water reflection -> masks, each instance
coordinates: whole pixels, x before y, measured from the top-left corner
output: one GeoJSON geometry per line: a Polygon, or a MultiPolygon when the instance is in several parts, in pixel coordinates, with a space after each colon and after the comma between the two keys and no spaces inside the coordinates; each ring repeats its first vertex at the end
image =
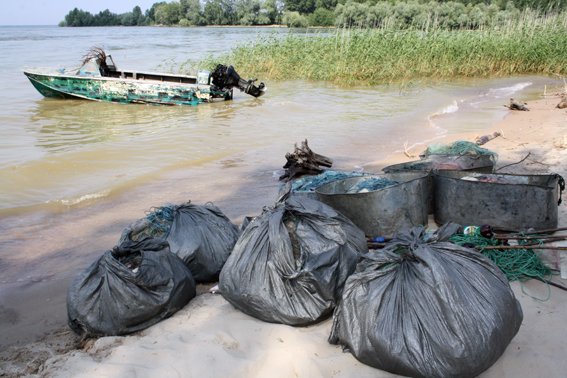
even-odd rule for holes
{"type": "MultiPolygon", "coordinates": [[[[34,134],[36,139],[36,146],[51,152],[62,152],[75,150],[79,147],[98,143],[102,144],[137,139],[141,141],[167,134],[171,138],[176,131],[171,129],[181,129],[176,132],[185,133],[187,129],[193,129],[198,126],[207,128],[214,119],[230,120],[235,114],[235,105],[229,102],[206,104],[195,106],[176,106],[170,107],[146,105],[126,105],[77,100],[42,99],[35,102],[34,107],[30,111],[30,121],[26,126],[27,130],[34,134]]],[[[238,106],[257,106],[262,105],[258,102],[238,106]]]]}

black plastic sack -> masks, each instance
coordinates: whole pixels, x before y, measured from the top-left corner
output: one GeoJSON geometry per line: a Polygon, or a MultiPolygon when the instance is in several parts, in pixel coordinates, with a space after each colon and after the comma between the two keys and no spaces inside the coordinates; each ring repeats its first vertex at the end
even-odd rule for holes
{"type": "Polygon", "coordinates": [[[88,268],[76,277],[69,288],[67,298],[68,325],[79,335],[90,336],[123,335],[144,329],[170,316],[183,307],[196,295],[195,284],[190,271],[180,259],[169,251],[167,242],[156,239],[145,239],[139,242],[128,242],[106,252],[88,268]]]}
{"type": "Polygon", "coordinates": [[[341,302],[333,316],[333,325],[329,341],[334,344],[342,344],[359,360],[368,365],[397,374],[415,377],[474,377],[491,366],[502,354],[519,329],[523,318],[522,310],[512,291],[506,278],[490,260],[478,252],[444,241],[458,230],[458,226],[453,224],[442,227],[437,234],[427,241],[423,227],[417,227],[401,234],[382,250],[368,253],[359,264],[356,273],[350,276],[346,283],[341,302]]]}
{"type": "Polygon", "coordinates": [[[339,299],[346,279],[354,270],[361,254],[368,250],[364,233],[349,220],[327,205],[303,196],[292,196],[285,200],[281,200],[272,208],[265,208],[262,214],[252,220],[243,232],[220,274],[219,285],[221,294],[235,307],[249,315],[265,321],[294,325],[305,325],[313,323],[330,314],[339,299]]]}
{"type": "Polygon", "coordinates": [[[194,279],[198,282],[209,282],[216,281],[223,266],[239,236],[239,229],[222,212],[219,208],[210,203],[203,205],[196,205],[188,203],[180,205],[172,205],[159,208],[148,216],[134,223],[124,230],[121,237],[121,242],[128,240],[137,240],[148,235],[163,238],[169,243],[171,251],[182,259],[192,272],[194,279]]]}

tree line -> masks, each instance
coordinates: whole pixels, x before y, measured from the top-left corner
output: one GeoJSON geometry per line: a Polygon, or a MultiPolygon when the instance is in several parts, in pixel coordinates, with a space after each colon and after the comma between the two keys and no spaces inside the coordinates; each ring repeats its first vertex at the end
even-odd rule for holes
{"type": "Polygon", "coordinates": [[[422,26],[432,22],[439,26],[450,28],[477,28],[496,22],[502,22],[518,16],[520,12],[529,9],[539,13],[563,11],[567,6],[567,0],[418,0],[217,0],[180,0],[176,1],[154,3],[151,8],[143,12],[139,6],[135,6],[132,11],[121,14],[112,13],[107,9],[95,14],[75,8],[69,12],[58,26],[140,26],[153,25],[176,26],[237,25],[286,25],[292,27],[325,26],[350,27],[381,27],[387,22],[401,27],[422,26]]]}

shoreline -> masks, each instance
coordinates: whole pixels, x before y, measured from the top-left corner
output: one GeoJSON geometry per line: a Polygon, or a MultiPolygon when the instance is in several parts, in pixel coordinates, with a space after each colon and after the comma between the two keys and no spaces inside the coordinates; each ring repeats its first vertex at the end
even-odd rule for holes
{"type": "MultiPolygon", "coordinates": [[[[308,336],[307,349],[325,355],[331,366],[339,371],[338,376],[348,376],[348,372],[357,371],[361,376],[379,375],[381,371],[361,365],[349,354],[342,353],[340,349],[326,344],[325,331],[330,327],[329,320],[308,328],[295,328],[258,322],[232,309],[221,297],[206,294],[195,299],[177,314],[154,327],[130,336],[102,338],[86,346],[84,350],[73,351],[78,341],[66,326],[65,301],[66,282],[76,275],[70,272],[54,284],[44,286],[45,291],[36,292],[37,303],[27,302],[27,314],[14,314],[5,303],[1,308],[5,320],[0,323],[4,337],[13,337],[24,328],[21,324],[12,331],[19,320],[23,317],[27,326],[35,326],[36,337],[23,338],[10,349],[13,355],[2,353],[1,365],[12,363],[30,366],[50,375],[70,376],[75,371],[87,371],[95,366],[97,358],[112,360],[121,346],[138,349],[146,337],[161,344],[161,348],[186,348],[185,353],[199,352],[189,339],[185,342],[176,341],[170,346],[159,336],[160,330],[171,336],[178,327],[188,332],[194,332],[205,340],[203,351],[207,358],[221,358],[243,339],[254,350],[253,335],[241,335],[236,331],[237,325],[224,324],[224,310],[232,321],[261,329],[261,334],[281,333],[284,340],[292,339],[299,351],[291,355],[301,359],[301,346],[306,343],[302,336],[308,336]],[[189,329],[193,326],[184,320],[195,317],[221,337],[217,339],[189,329]],[[38,336],[42,330],[46,330],[52,334],[38,336]],[[207,321],[207,312],[213,313],[212,320],[207,321]],[[56,356],[69,351],[69,355],[62,357],[56,356]],[[239,337],[231,336],[231,332],[238,333],[239,337]],[[46,365],[42,362],[52,357],[46,365]],[[37,360],[38,367],[31,362],[37,360]],[[207,345],[211,348],[207,354],[207,345]]],[[[214,201],[234,223],[239,223],[245,215],[254,215],[276,198],[278,183],[271,176],[275,168],[267,162],[253,170],[242,167],[236,162],[230,173],[211,183],[208,166],[192,169],[188,177],[179,177],[177,173],[168,175],[168,182],[196,182],[195,186],[180,192],[178,187],[168,189],[166,194],[158,183],[150,184],[163,191],[152,195],[136,190],[120,195],[110,203],[103,203],[81,209],[73,216],[86,217],[78,224],[71,224],[72,217],[64,216],[55,225],[34,225],[17,236],[24,247],[29,250],[40,249],[46,241],[55,243],[56,257],[54,264],[64,261],[80,250],[81,263],[103,252],[116,242],[121,230],[134,219],[140,218],[148,208],[147,203],[160,203],[163,198],[170,198],[174,203],[188,198],[197,203],[210,200],[207,196],[214,192],[214,201]],[[57,237],[61,233],[74,235],[74,240],[68,242],[57,237]],[[107,212],[120,215],[110,222],[102,215],[107,212]],[[26,236],[35,232],[34,237],[26,236]],[[69,250],[67,244],[74,248],[69,250]]],[[[566,109],[555,109],[558,98],[549,97],[528,103],[531,112],[510,112],[506,117],[483,134],[503,130],[503,135],[482,146],[498,153],[499,157],[496,168],[521,161],[529,152],[529,156],[522,164],[510,165],[503,173],[556,173],[565,176],[567,172],[567,131],[561,130],[567,119],[566,109]]],[[[537,318],[540,310],[551,320],[549,328],[545,323],[538,323],[538,331],[555,333],[551,341],[567,337],[567,332],[560,327],[561,314],[567,307],[567,301],[556,303],[565,296],[557,289],[551,288],[551,302],[544,304],[534,301],[528,297],[522,299],[522,306],[528,305],[528,313],[537,318]],[[548,314],[546,305],[554,306],[548,314]]],[[[518,351],[525,347],[519,344],[516,336],[506,353],[489,371],[489,376],[513,376],[508,369],[515,371],[510,365],[519,363],[525,373],[530,365],[528,356],[518,351]]],[[[305,375],[325,376],[329,367],[319,366],[317,370],[310,370],[305,364],[313,364],[312,355],[298,362],[284,354],[291,352],[277,340],[262,340],[262,348],[274,349],[274,358],[290,364],[305,375]]],[[[268,373],[281,367],[276,361],[267,362],[258,370],[247,366],[256,366],[259,352],[248,351],[236,375],[268,373]]],[[[366,171],[377,172],[384,166],[416,159],[399,152],[377,162],[362,163],[366,171]]],[[[473,141],[477,135],[468,133],[441,137],[436,143],[448,143],[459,139],[473,141]]],[[[559,207],[559,227],[567,225],[565,203],[559,207]]],[[[564,367],[564,361],[555,361],[548,372],[549,377],[564,367]]],[[[526,338],[535,337],[526,319],[520,331],[526,333],[526,338]]],[[[560,346],[553,345],[545,356],[559,358],[560,346]]],[[[230,374],[230,366],[218,366],[214,375],[219,375],[225,370],[230,374]]],[[[541,285],[530,281],[529,287],[538,292],[542,290],[541,285]]],[[[104,370],[117,376],[127,371],[115,366],[116,371],[104,370]]],[[[207,366],[196,366],[192,373],[199,371],[206,375],[207,366]]],[[[514,284],[514,290],[518,296],[522,295],[523,286],[514,284]]],[[[48,277],[37,277],[36,285],[44,285],[48,277]]],[[[79,262],[70,268],[84,269],[79,262]]],[[[154,351],[163,357],[165,352],[154,351]]],[[[110,369],[109,364],[104,364],[104,369],[110,369]]],[[[187,359],[197,364],[199,360],[187,359]]],[[[10,300],[18,301],[17,295],[10,300]]],[[[39,263],[50,263],[40,259],[39,263]]]]}

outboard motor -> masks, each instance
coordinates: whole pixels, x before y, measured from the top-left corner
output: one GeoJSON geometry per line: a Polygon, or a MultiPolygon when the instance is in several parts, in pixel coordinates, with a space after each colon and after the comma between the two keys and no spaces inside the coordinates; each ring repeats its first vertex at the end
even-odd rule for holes
{"type": "Polygon", "coordinates": [[[232,66],[227,66],[219,64],[211,74],[212,80],[212,84],[221,89],[232,89],[233,87],[237,87],[244,92],[255,97],[259,97],[263,95],[265,91],[265,87],[264,83],[261,83],[257,86],[253,84],[258,80],[246,80],[242,79],[232,66]]]}

